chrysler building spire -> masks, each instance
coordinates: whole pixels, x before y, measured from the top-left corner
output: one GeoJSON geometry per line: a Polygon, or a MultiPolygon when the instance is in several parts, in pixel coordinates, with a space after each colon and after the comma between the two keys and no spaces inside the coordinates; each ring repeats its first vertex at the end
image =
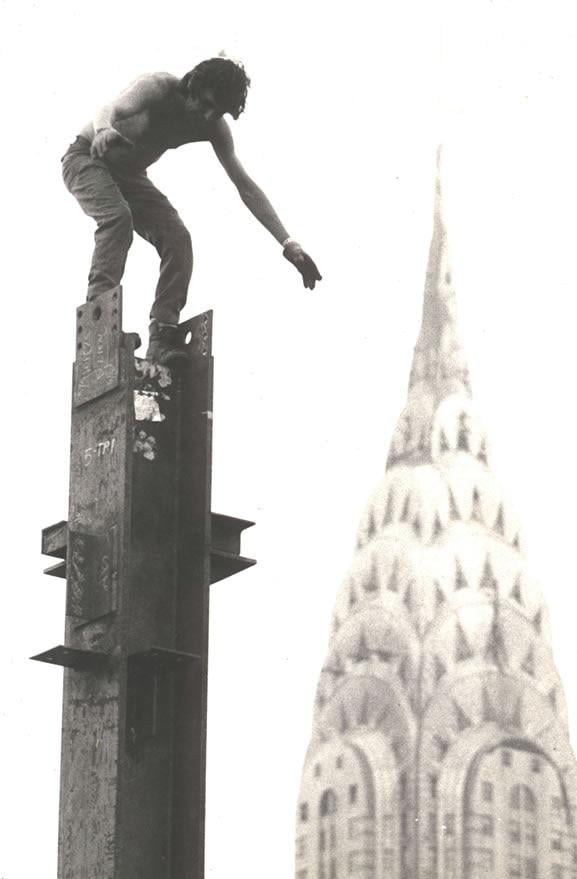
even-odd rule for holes
{"type": "Polygon", "coordinates": [[[442,184],[442,149],[439,145],[437,152],[437,169],[435,191],[434,222],[424,291],[422,324],[415,351],[409,385],[411,389],[425,381],[440,397],[451,391],[462,389],[469,390],[468,372],[457,329],[455,299],[448,249],[447,232],[443,211],[442,184]]]}
{"type": "Polygon", "coordinates": [[[296,879],[505,879],[577,879],[577,767],[569,740],[562,685],[553,660],[543,595],[529,572],[520,542],[518,521],[490,467],[485,433],[472,401],[462,347],[458,337],[438,174],[434,224],[424,295],[423,320],[415,351],[407,402],[394,431],[385,473],[371,496],[359,526],[354,560],[337,597],[327,655],[319,680],[311,739],[303,772],[297,818],[296,879]]]}

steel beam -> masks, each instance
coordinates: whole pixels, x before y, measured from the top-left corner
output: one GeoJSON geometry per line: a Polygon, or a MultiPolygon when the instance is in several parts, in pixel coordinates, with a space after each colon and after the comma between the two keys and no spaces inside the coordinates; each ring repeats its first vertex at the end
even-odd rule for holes
{"type": "Polygon", "coordinates": [[[62,744],[59,852],[59,879],[93,876],[108,879],[204,879],[204,828],[209,584],[255,563],[240,555],[240,534],[252,522],[211,513],[212,365],[210,311],[182,324],[179,331],[189,353],[188,361],[172,371],[134,358],[135,337],[121,331],[122,292],[119,288],[100,295],[77,310],[76,357],[73,374],[69,517],[42,531],[42,552],[62,561],[45,571],[53,576],[67,576],[65,644],[32,658],[65,667],[62,744]]]}

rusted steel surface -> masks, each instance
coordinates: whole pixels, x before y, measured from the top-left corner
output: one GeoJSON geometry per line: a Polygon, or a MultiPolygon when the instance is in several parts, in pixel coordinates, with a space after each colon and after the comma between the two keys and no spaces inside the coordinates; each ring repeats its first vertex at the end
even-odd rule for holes
{"type": "Polygon", "coordinates": [[[136,360],[133,395],[135,420],[130,466],[132,476],[130,554],[123,610],[126,621],[124,647],[128,656],[127,679],[127,717],[120,760],[123,788],[119,801],[119,825],[122,829],[122,844],[118,851],[118,876],[172,877],[170,848],[172,743],[170,726],[173,709],[174,676],[178,674],[178,663],[162,670],[143,658],[153,646],[175,651],[174,622],[174,593],[177,570],[175,543],[177,520],[175,456],[177,447],[178,415],[176,405],[177,376],[167,369],[136,360]]]}
{"type": "Polygon", "coordinates": [[[80,335],[92,333],[89,359],[84,348],[79,349],[74,374],[70,505],[67,541],[67,646],[78,653],[58,657],[69,665],[91,652],[109,656],[107,668],[66,671],[63,737],[60,867],[62,877],[96,876],[113,879],[203,879],[208,589],[210,581],[210,463],[212,403],[211,315],[203,314],[180,328],[192,358],[178,374],[133,358],[131,347],[109,345],[120,323],[111,298],[99,312],[97,327],[85,322],[80,335]]]}
{"type": "Polygon", "coordinates": [[[65,667],[63,717],[59,854],[59,879],[204,879],[204,827],[209,584],[255,563],[240,556],[240,532],[253,523],[210,512],[212,412],[211,312],[200,315],[178,328],[191,357],[175,372],[134,358],[135,337],[120,331],[120,291],[110,291],[79,310],[77,359],[74,367],[69,519],[43,530],[42,551],[64,561],[48,572],[67,578],[66,643],[33,658],[65,667]]]}
{"type": "Polygon", "coordinates": [[[131,342],[120,333],[119,291],[110,291],[79,310],[82,330],[74,369],[67,553],[67,597],[66,648],[108,656],[107,663],[96,668],[73,666],[64,673],[59,852],[59,878],[66,879],[94,876],[116,879],[119,841],[118,802],[122,781],[119,770],[125,702],[125,663],[123,652],[122,594],[127,574],[131,474],[129,464],[132,455],[133,423],[132,383],[134,357],[131,342]]]}
{"type": "Polygon", "coordinates": [[[115,522],[101,534],[92,534],[69,531],[68,542],[70,558],[67,570],[67,580],[68,584],[66,612],[68,616],[87,621],[103,617],[116,609],[117,599],[118,561],[119,554],[118,541],[118,528],[115,522]]]}
{"type": "Polygon", "coordinates": [[[175,648],[184,652],[197,653],[202,657],[198,665],[185,667],[175,680],[175,703],[173,724],[174,760],[172,812],[172,876],[184,879],[201,879],[204,875],[204,828],[207,691],[208,635],[211,522],[210,495],[212,452],[213,365],[210,346],[213,316],[209,313],[189,321],[181,330],[190,337],[191,353],[181,376],[178,406],[180,421],[177,473],[179,515],[177,537],[178,576],[176,584],[175,627],[175,648]]]}

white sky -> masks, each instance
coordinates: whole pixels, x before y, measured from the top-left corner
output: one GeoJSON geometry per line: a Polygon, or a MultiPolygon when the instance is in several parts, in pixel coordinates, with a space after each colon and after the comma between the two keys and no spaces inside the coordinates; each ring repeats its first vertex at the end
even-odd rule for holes
{"type": "MultiPolygon", "coordinates": [[[[541,581],[551,609],[557,660],[566,686],[574,737],[577,742],[575,547],[577,468],[574,446],[577,142],[574,118],[577,51],[572,3],[517,0],[326,2],[163,3],[2,0],[2,210],[5,387],[3,440],[5,536],[3,608],[0,625],[0,779],[0,878],[47,879],[56,875],[61,672],[26,659],[63,641],[64,585],[41,575],[40,529],[66,516],[70,383],[75,307],[82,302],[91,248],[92,227],[60,183],[58,158],[92,111],[142,71],[165,70],[180,74],[221,48],[244,60],[253,82],[245,116],[233,124],[239,157],[271,198],[289,231],[309,249],[326,278],[315,293],[305,292],[275,243],[246,212],[207,145],[191,145],[164,157],[150,175],[174,202],[192,232],[197,262],[186,317],[210,307],[215,309],[215,398],[213,510],[257,520],[243,548],[260,562],[255,569],[212,587],[207,850],[207,877],[291,878],[294,807],[334,596],[352,558],[356,525],[370,491],[382,473],[392,429],[403,403],[418,322],[431,227],[435,146],[441,137],[446,143],[446,209],[461,318],[476,400],[493,442],[495,467],[521,516],[532,570],[541,581]]],[[[125,278],[125,329],[144,333],[158,264],[152,247],[136,241],[125,278]]]]}

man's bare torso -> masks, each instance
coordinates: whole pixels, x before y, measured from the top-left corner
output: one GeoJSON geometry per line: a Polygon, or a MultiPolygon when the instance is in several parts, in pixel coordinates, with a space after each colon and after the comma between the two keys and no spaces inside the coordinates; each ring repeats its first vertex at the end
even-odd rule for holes
{"type": "MultiPolygon", "coordinates": [[[[179,79],[169,74],[157,74],[165,87],[163,96],[151,106],[127,117],[114,119],[114,128],[133,145],[114,145],[107,150],[105,159],[108,164],[121,170],[142,171],[158,160],[167,149],[172,149],[187,143],[211,140],[216,126],[200,119],[193,119],[186,113],[185,98],[178,90],[179,79]]],[[[91,143],[95,137],[94,123],[90,122],[81,129],[80,135],[91,143]]]]}

